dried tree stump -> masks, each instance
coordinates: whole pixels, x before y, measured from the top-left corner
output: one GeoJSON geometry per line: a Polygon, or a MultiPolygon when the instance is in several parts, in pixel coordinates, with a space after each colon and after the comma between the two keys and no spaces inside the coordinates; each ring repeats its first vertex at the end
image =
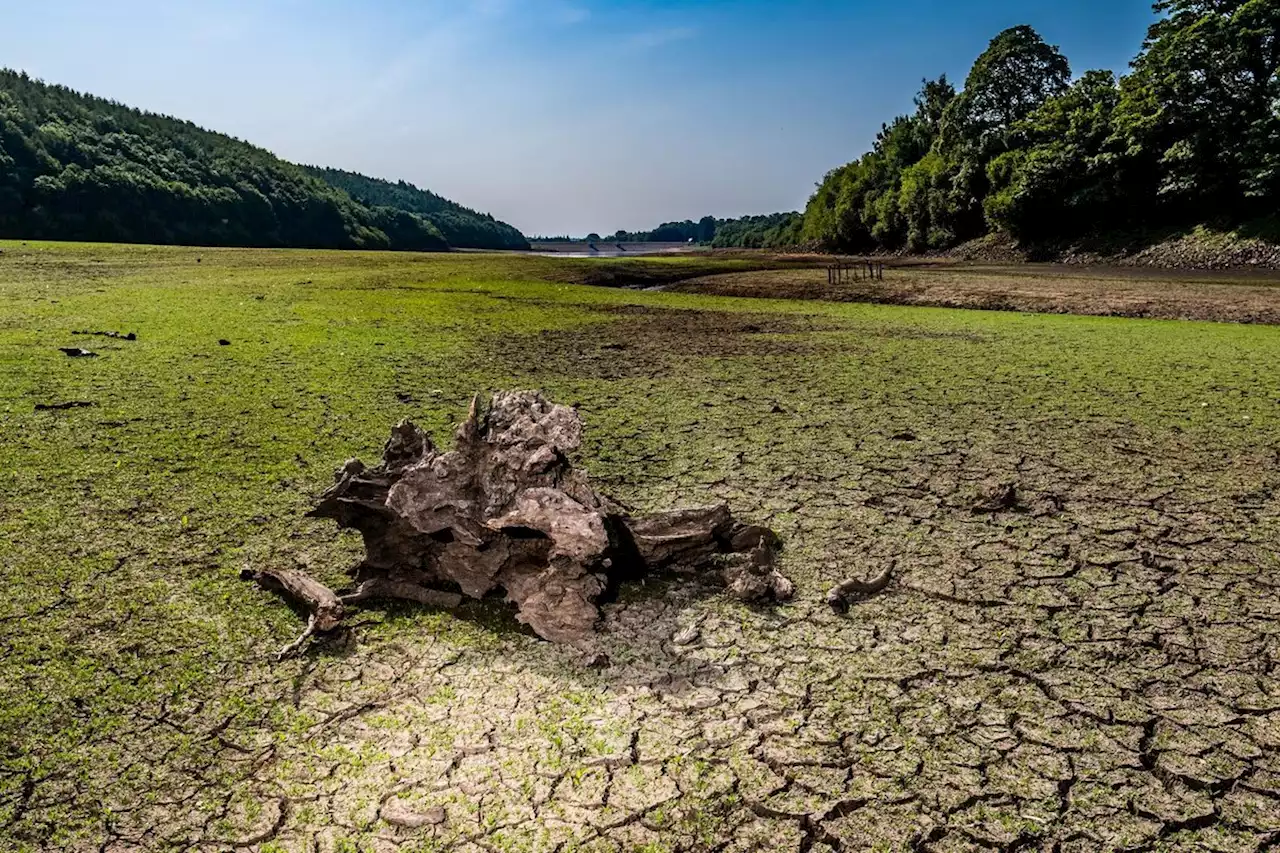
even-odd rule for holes
{"type": "MultiPolygon", "coordinates": [[[[371,598],[398,597],[448,607],[465,597],[478,598],[500,593],[516,606],[518,618],[547,640],[586,646],[595,633],[600,595],[622,581],[659,569],[717,572],[732,594],[744,600],[787,600],[794,592],[793,584],[776,571],[774,555],[781,543],[770,529],[736,521],[725,505],[702,507],[634,517],[592,488],[585,472],[572,467],[568,457],[582,442],[582,422],[575,409],[550,403],[536,392],[499,392],[486,407],[477,397],[456,433],[454,450],[440,451],[420,429],[405,420],[393,429],[380,465],[371,468],[356,460],[347,461],[309,516],[332,519],[363,534],[366,558],[350,571],[356,588],[342,597],[329,593],[338,607],[371,598]]],[[[306,600],[294,588],[291,597],[306,600]]]]}

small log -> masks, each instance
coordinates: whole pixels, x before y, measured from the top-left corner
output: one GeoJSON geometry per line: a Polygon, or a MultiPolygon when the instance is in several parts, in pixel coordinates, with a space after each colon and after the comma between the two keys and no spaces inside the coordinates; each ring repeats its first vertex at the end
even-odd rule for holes
{"type": "Polygon", "coordinates": [[[894,566],[891,564],[882,574],[869,581],[853,578],[847,580],[837,585],[830,590],[827,597],[828,604],[836,611],[842,613],[847,612],[851,599],[877,594],[887,588],[892,578],[894,566]]]}
{"type": "Polygon", "coordinates": [[[396,599],[413,601],[428,606],[452,610],[460,606],[463,598],[460,594],[437,590],[406,582],[399,582],[387,579],[371,579],[363,583],[354,592],[339,596],[343,606],[373,599],[396,599]]]}
{"type": "Polygon", "coordinates": [[[263,588],[282,592],[288,597],[309,610],[316,618],[316,630],[322,632],[334,630],[342,620],[344,613],[343,604],[336,594],[327,586],[303,572],[291,570],[259,570],[245,569],[241,575],[242,580],[255,580],[263,588]]]}
{"type": "Polygon", "coordinates": [[[330,588],[303,572],[290,570],[259,570],[245,569],[241,574],[241,579],[256,581],[262,588],[281,592],[288,598],[307,609],[309,613],[307,626],[298,638],[280,650],[276,658],[283,659],[299,650],[315,632],[325,633],[335,630],[340,624],[345,613],[343,603],[330,588]]]}

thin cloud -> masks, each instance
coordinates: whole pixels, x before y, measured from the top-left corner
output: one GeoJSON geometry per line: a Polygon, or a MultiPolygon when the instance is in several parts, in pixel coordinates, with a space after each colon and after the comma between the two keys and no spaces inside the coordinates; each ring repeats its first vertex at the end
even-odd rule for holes
{"type": "Polygon", "coordinates": [[[629,47],[640,50],[650,50],[676,42],[692,39],[698,35],[698,31],[695,27],[687,26],[674,27],[644,31],[633,35],[626,41],[629,47]]]}

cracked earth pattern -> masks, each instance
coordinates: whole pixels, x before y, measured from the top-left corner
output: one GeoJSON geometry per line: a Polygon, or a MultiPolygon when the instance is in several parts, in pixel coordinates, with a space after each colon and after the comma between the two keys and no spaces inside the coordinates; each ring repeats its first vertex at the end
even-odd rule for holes
{"type": "MultiPolygon", "coordinates": [[[[126,774],[149,767],[152,801],[120,804],[105,851],[182,847],[300,851],[841,850],[1265,850],[1280,846],[1280,577],[1274,555],[1279,508],[1276,447],[1231,452],[1190,434],[1157,438],[1141,427],[1059,409],[1016,419],[998,401],[1012,391],[998,379],[947,404],[947,375],[882,392],[810,369],[816,351],[848,372],[895,342],[824,318],[633,310],[606,327],[493,341],[494,359],[518,381],[582,404],[588,441],[583,460],[603,488],[642,506],[726,499],[744,516],[773,524],[787,543],[781,568],[799,584],[798,602],[781,608],[747,609],[713,589],[660,578],[608,605],[602,631],[613,665],[596,672],[567,651],[514,631],[487,628],[485,613],[397,615],[416,629],[344,641],[266,671],[248,689],[290,710],[287,735],[271,714],[232,733],[194,707],[159,708],[141,726],[190,726],[199,748],[184,756],[136,753],[126,774]],[[827,588],[852,574],[870,577],[893,564],[893,585],[839,616],[823,603],[827,588]],[[1018,505],[998,512],[974,512],[974,498],[991,480],[1016,483],[1018,505]],[[238,767],[234,786],[202,787],[203,767],[238,767]]],[[[31,809],[75,794],[52,784],[28,793],[31,809]]],[[[989,346],[977,332],[960,343],[989,346]]]]}

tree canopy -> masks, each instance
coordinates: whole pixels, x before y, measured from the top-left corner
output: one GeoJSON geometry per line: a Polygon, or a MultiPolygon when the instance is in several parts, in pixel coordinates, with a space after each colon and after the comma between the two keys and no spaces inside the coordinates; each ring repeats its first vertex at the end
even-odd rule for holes
{"type": "Polygon", "coordinates": [[[1273,214],[1280,197],[1280,5],[1272,0],[1163,0],[1154,7],[1160,18],[1150,29],[1130,73],[1119,79],[1110,71],[1089,71],[1073,80],[1067,58],[1026,25],[1000,32],[975,62],[959,93],[943,78],[925,81],[915,100],[915,110],[884,125],[869,153],[828,173],[808,202],[798,239],[841,251],[940,249],[996,230],[1029,240],[1071,238],[1112,229],[1144,229],[1209,223],[1231,225],[1273,214]]]}
{"type": "Polygon", "coordinates": [[[173,118],[141,112],[116,103],[44,83],[14,71],[0,70],[0,235],[15,238],[109,241],[238,246],[442,250],[450,247],[525,247],[522,237],[509,226],[407,185],[395,185],[345,173],[304,169],[245,142],[173,118]],[[384,184],[396,192],[363,191],[384,184]],[[359,200],[347,190],[361,190],[359,200]]]}
{"type": "Polygon", "coordinates": [[[631,232],[620,230],[611,235],[608,239],[615,242],[693,242],[718,248],[772,248],[792,245],[798,242],[803,219],[800,213],[793,212],[743,217],[736,219],[720,219],[707,215],[696,221],[690,220],[663,223],[651,231],[631,232]]]}
{"type": "Polygon", "coordinates": [[[404,181],[392,182],[336,169],[306,166],[306,172],[345,192],[357,201],[372,207],[388,207],[417,215],[437,228],[451,246],[466,248],[501,249],[529,249],[529,244],[525,237],[512,226],[496,220],[490,215],[467,208],[404,181]]]}

